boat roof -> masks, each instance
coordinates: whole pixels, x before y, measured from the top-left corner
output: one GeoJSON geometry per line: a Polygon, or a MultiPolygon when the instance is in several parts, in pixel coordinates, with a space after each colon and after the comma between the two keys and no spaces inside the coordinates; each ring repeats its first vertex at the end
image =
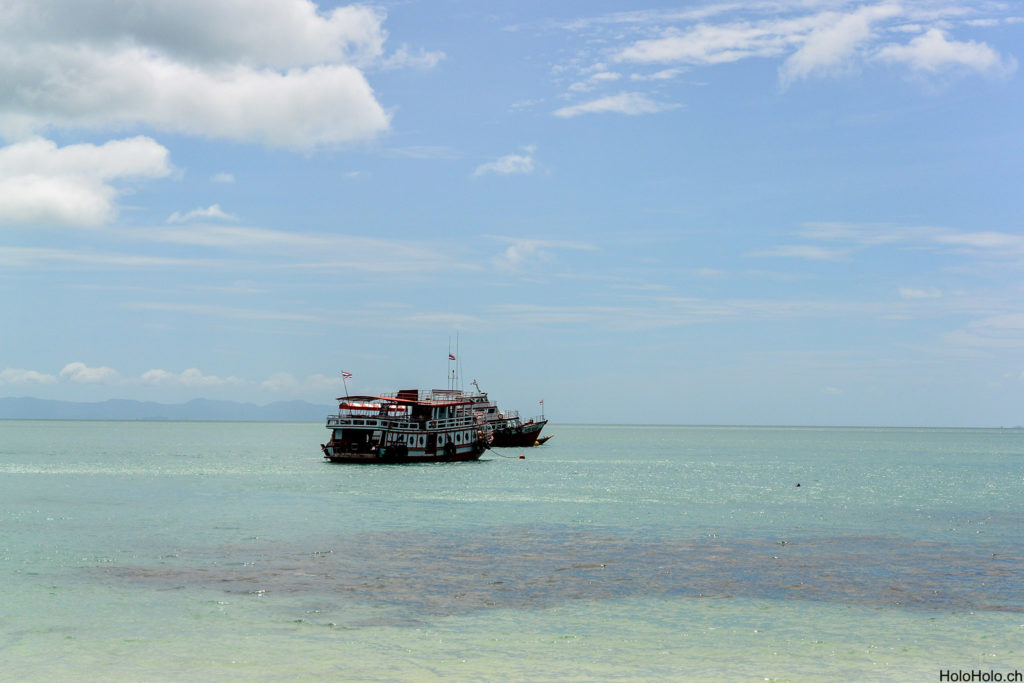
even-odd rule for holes
{"type": "Polygon", "coordinates": [[[473,404],[470,400],[434,400],[430,394],[425,398],[410,399],[391,396],[361,395],[350,395],[336,398],[339,402],[352,403],[375,401],[382,403],[405,405],[428,405],[434,407],[445,407],[467,405],[473,404]]]}

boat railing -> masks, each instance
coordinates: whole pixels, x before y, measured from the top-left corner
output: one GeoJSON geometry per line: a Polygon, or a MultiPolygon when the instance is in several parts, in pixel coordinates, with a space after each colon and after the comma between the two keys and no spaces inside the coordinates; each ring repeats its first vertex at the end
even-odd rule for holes
{"type": "Polygon", "coordinates": [[[470,415],[458,415],[454,417],[432,420],[427,423],[428,430],[433,428],[442,429],[459,427],[476,426],[476,420],[470,415]]]}
{"type": "MultiPolygon", "coordinates": [[[[392,416],[388,418],[369,416],[337,414],[328,416],[326,423],[327,428],[336,428],[347,427],[416,430],[424,428],[422,423],[392,416]]],[[[430,420],[424,423],[427,430],[458,428],[477,425],[478,421],[470,414],[460,414],[453,417],[430,420]]]]}

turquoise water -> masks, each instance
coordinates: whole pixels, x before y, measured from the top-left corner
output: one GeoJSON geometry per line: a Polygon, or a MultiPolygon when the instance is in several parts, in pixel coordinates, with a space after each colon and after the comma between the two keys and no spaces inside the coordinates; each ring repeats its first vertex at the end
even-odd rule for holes
{"type": "Polygon", "coordinates": [[[348,466],[323,463],[318,449],[327,431],[315,424],[0,421],[0,679],[5,680],[762,680],[939,680],[940,670],[1024,671],[1024,430],[552,426],[555,437],[541,448],[492,450],[481,462],[406,466],[348,466]]]}

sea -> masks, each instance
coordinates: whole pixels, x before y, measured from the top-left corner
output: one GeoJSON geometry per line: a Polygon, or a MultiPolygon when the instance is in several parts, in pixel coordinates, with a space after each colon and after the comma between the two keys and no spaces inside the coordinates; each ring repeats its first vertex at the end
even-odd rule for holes
{"type": "Polygon", "coordinates": [[[541,447],[488,450],[479,462],[383,466],[327,464],[319,449],[328,432],[317,423],[29,421],[0,420],[0,681],[948,681],[1024,679],[1024,430],[548,425],[554,437],[541,447]]]}

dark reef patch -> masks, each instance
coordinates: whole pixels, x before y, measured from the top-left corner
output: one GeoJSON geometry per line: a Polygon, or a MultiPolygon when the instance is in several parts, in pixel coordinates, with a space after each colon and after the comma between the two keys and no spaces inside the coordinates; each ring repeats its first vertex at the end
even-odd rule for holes
{"type": "Polygon", "coordinates": [[[600,530],[547,526],[459,531],[399,531],[338,537],[311,548],[300,543],[211,548],[160,560],[159,566],[107,566],[92,570],[109,579],[161,589],[214,588],[230,593],[331,595],[333,599],[400,608],[422,614],[454,614],[489,608],[527,609],[552,607],[567,601],[661,596],[719,599],[733,596],[758,599],[827,601],[847,604],[921,610],[966,611],[992,610],[1024,612],[1024,557],[1021,553],[877,536],[799,537],[783,540],[702,538],[698,539],[626,538],[600,530]]]}

